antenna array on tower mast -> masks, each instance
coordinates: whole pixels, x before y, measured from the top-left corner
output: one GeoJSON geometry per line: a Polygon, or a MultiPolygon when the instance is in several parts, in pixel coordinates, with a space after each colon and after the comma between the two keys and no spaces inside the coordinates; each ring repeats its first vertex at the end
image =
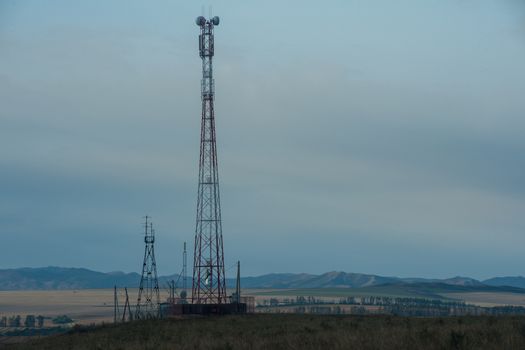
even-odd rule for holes
{"type": "Polygon", "coordinates": [[[157,273],[154,250],[155,234],[152,223],[147,221],[150,217],[146,216],[144,226],[144,235],[145,249],[143,266],[142,271],[142,275],[140,283],[136,309],[136,319],[156,318],[159,317],[160,309],[160,301],[158,280],[157,273]]]}

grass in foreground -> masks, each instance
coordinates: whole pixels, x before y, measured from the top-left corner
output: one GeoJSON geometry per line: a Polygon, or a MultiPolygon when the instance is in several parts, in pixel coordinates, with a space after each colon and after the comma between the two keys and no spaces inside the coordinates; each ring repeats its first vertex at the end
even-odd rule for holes
{"type": "Polygon", "coordinates": [[[67,334],[45,338],[11,346],[7,349],[222,349],[418,349],[525,349],[525,317],[467,317],[445,318],[410,318],[387,316],[354,316],[254,314],[241,316],[230,316],[184,319],[170,319],[132,322],[127,324],[111,325],[92,328],[80,328],[67,334]]]}

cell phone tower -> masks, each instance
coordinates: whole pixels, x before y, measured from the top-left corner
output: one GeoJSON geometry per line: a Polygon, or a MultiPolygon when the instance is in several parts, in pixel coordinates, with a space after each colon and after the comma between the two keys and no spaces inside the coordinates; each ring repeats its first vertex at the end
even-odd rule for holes
{"type": "Polygon", "coordinates": [[[155,234],[152,223],[147,221],[150,217],[146,216],[144,226],[145,231],[144,234],[145,249],[141,280],[140,283],[136,309],[136,318],[139,319],[155,318],[159,317],[160,307],[160,301],[158,280],[157,273],[154,250],[155,234]]]}
{"type": "Polygon", "coordinates": [[[197,206],[192,293],[192,304],[221,304],[227,302],[225,276],[219,185],[214,109],[214,84],[212,59],[214,55],[214,27],[219,24],[219,16],[209,19],[199,16],[196,20],[196,24],[200,27],[199,44],[199,51],[202,62],[201,96],[202,104],[200,145],[199,172],[197,206]]]}

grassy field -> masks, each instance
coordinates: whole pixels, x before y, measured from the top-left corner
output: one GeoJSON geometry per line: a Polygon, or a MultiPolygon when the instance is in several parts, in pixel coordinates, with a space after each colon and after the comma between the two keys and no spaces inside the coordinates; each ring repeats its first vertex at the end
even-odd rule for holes
{"type": "Polygon", "coordinates": [[[253,294],[260,297],[265,296],[281,296],[279,297],[302,296],[329,297],[335,298],[355,296],[373,296],[396,297],[417,297],[442,300],[451,299],[447,297],[431,290],[425,291],[415,291],[408,288],[403,288],[393,285],[386,285],[384,286],[380,286],[356,288],[327,288],[305,289],[287,289],[267,291],[259,291],[253,294]]]}
{"type": "MultiPolygon", "coordinates": [[[[75,320],[76,323],[87,324],[105,322],[109,322],[113,320],[113,289],[96,289],[94,290],[67,290],[45,291],[0,291],[0,316],[20,315],[24,318],[26,314],[43,315],[47,317],[53,317],[66,314],[75,320]]],[[[123,304],[124,300],[121,295],[121,301],[123,304]]],[[[137,295],[133,289],[133,295],[137,295]]]]}
{"type": "Polygon", "coordinates": [[[475,291],[453,292],[449,290],[437,288],[430,284],[420,284],[415,287],[409,284],[404,285],[380,285],[371,287],[353,288],[328,288],[306,289],[289,289],[273,290],[269,291],[259,290],[252,294],[259,299],[266,297],[282,297],[311,296],[323,298],[338,298],[367,296],[382,297],[397,297],[420,298],[438,300],[462,300],[475,305],[484,306],[500,306],[504,305],[525,306],[525,294],[521,293],[486,291],[477,292],[475,291]]]}
{"type": "Polygon", "coordinates": [[[85,328],[79,328],[69,333],[7,346],[7,349],[136,349],[351,349],[525,349],[525,317],[515,317],[406,318],[387,316],[268,315],[264,314],[253,314],[253,315],[143,321],[124,324],[85,328]]]}
{"type": "MultiPolygon", "coordinates": [[[[46,291],[0,291],[0,316],[24,315],[31,314],[52,317],[65,314],[71,317],[78,324],[88,325],[93,323],[112,322],[113,318],[113,289],[96,289],[94,290],[68,290],[46,291]]],[[[371,288],[334,288],[312,289],[282,289],[278,290],[256,289],[243,289],[243,295],[254,296],[257,303],[261,303],[272,298],[293,298],[297,296],[312,296],[325,301],[337,301],[341,298],[355,296],[419,297],[444,300],[448,299],[465,300],[470,303],[483,306],[510,305],[525,306],[525,294],[485,292],[457,293],[444,293],[431,289],[427,291],[421,289],[414,291],[406,287],[388,285],[371,288]]],[[[132,305],[136,304],[137,289],[130,289],[129,294],[132,305]]],[[[119,289],[119,305],[124,305],[124,296],[123,291],[119,289]]],[[[167,293],[161,291],[161,299],[165,300],[167,293]]],[[[49,318],[46,322],[46,326],[51,326],[49,318]]]]}
{"type": "Polygon", "coordinates": [[[463,300],[468,303],[481,306],[487,307],[508,305],[521,306],[525,306],[525,294],[509,293],[478,292],[470,292],[468,293],[447,293],[443,296],[454,299],[459,299],[463,300]]]}

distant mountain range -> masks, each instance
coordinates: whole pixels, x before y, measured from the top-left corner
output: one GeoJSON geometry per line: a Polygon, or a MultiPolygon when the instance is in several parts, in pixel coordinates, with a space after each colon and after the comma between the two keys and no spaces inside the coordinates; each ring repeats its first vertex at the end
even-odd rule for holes
{"type": "MultiPolygon", "coordinates": [[[[240,282],[243,288],[299,289],[308,288],[361,288],[392,284],[411,286],[429,284],[445,286],[457,286],[459,290],[466,288],[484,290],[489,290],[493,287],[506,287],[525,288],[525,277],[497,277],[481,281],[466,277],[456,277],[445,279],[403,278],[382,276],[354,273],[338,272],[334,271],[318,275],[311,274],[275,273],[252,277],[243,277],[240,282]]],[[[44,268],[28,268],[6,269],[0,270],[0,290],[33,290],[56,289],[87,289],[112,288],[115,284],[119,287],[138,287],[141,276],[137,273],[111,272],[107,273],[98,272],[82,268],[42,267],[44,268]]],[[[177,280],[179,275],[159,276],[159,282],[162,288],[170,280],[177,280]]],[[[235,285],[235,279],[227,279],[227,285],[231,287],[235,285]]],[[[188,277],[188,284],[191,285],[191,277],[188,277]]]]}
{"type": "Polygon", "coordinates": [[[392,277],[388,277],[356,273],[350,273],[333,271],[325,273],[321,275],[303,274],[269,274],[256,277],[248,277],[242,278],[241,283],[244,288],[342,288],[360,288],[388,284],[394,284],[405,283],[409,284],[422,283],[440,283],[449,285],[468,286],[483,286],[484,283],[468,277],[455,277],[447,279],[404,278],[392,277]]]}

